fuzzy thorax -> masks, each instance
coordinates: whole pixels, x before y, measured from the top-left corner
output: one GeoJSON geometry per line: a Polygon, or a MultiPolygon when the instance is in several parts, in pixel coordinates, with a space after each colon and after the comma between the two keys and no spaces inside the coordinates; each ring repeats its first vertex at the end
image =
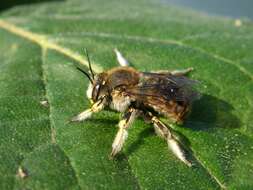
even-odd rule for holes
{"type": "Polygon", "coordinates": [[[117,111],[122,112],[123,112],[129,107],[131,102],[129,97],[128,96],[124,96],[123,94],[118,91],[113,91],[112,94],[112,100],[110,104],[110,108],[117,111]]]}

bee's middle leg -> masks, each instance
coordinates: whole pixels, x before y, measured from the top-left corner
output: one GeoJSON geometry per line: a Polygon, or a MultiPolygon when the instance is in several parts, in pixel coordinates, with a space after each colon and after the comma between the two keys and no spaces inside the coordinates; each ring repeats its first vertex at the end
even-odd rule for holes
{"type": "Polygon", "coordinates": [[[173,130],[169,127],[168,127],[158,118],[151,113],[150,112],[144,115],[144,120],[153,124],[155,131],[157,134],[159,136],[165,139],[166,140],[169,147],[176,156],[183,162],[190,167],[191,165],[192,167],[192,163],[186,158],[185,151],[182,146],[180,142],[175,138],[173,134],[173,130]]]}
{"type": "Polygon", "coordinates": [[[110,155],[112,159],[112,157],[113,157],[122,149],[123,145],[127,138],[128,134],[127,130],[131,125],[134,120],[137,116],[138,111],[136,109],[130,108],[126,113],[125,112],[121,121],[120,121],[118,125],[119,129],[112,145],[112,151],[110,155]]]}

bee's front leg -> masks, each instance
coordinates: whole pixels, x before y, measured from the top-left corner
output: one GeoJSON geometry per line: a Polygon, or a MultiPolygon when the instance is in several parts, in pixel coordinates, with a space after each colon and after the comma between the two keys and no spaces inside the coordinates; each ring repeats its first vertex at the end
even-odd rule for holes
{"type": "Polygon", "coordinates": [[[152,114],[153,113],[148,112],[148,113],[144,115],[144,120],[145,120],[152,123],[156,132],[159,136],[163,138],[167,141],[168,145],[174,154],[183,162],[190,167],[192,166],[192,162],[187,159],[185,151],[182,146],[182,145],[173,135],[173,131],[172,129],[167,127],[161,120],[152,114]]]}
{"type": "Polygon", "coordinates": [[[91,117],[93,113],[99,112],[100,111],[104,108],[106,100],[105,98],[102,98],[100,99],[92,105],[92,107],[80,113],[76,116],[71,119],[70,121],[73,122],[79,122],[87,119],[91,117]]]}
{"type": "Polygon", "coordinates": [[[136,117],[138,116],[138,110],[131,108],[129,108],[123,115],[123,117],[121,121],[120,121],[118,125],[119,129],[112,145],[112,151],[110,155],[111,159],[112,158],[122,149],[123,145],[127,138],[128,134],[127,130],[131,125],[136,117]]]}

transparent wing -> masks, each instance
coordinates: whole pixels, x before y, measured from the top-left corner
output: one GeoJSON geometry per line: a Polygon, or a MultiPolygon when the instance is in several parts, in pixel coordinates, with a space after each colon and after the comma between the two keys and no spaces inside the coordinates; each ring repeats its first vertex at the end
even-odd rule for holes
{"type": "Polygon", "coordinates": [[[167,74],[151,73],[144,73],[146,72],[142,73],[142,77],[139,84],[136,86],[131,87],[127,89],[126,90],[128,94],[134,96],[138,98],[152,97],[158,99],[163,99],[167,101],[173,100],[176,101],[183,101],[190,102],[200,97],[200,95],[194,88],[194,86],[199,83],[196,81],[183,76],[175,76],[168,73],[167,74]]]}

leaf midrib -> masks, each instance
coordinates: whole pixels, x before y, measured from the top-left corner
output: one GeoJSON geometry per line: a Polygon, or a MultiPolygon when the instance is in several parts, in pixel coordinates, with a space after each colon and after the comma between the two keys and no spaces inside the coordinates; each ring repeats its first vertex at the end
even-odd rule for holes
{"type": "MultiPolygon", "coordinates": [[[[5,29],[5,30],[22,38],[24,38],[32,42],[37,44],[41,47],[42,51],[42,69],[44,72],[43,66],[46,53],[49,49],[54,50],[59,53],[74,60],[83,65],[88,66],[88,62],[84,57],[77,53],[67,48],[61,46],[56,43],[50,42],[45,36],[28,31],[21,28],[1,19],[0,20],[0,28],[5,29]]],[[[125,38],[131,40],[144,40],[147,42],[151,42],[171,44],[177,45],[182,47],[186,47],[190,49],[198,50],[198,51],[209,55],[217,59],[232,65],[239,69],[242,73],[246,75],[253,81],[253,76],[244,69],[243,67],[239,66],[233,61],[215,54],[210,53],[200,48],[196,48],[185,44],[179,41],[173,40],[162,40],[154,38],[150,38],[138,36],[121,36],[121,38],[125,38]]],[[[210,176],[214,179],[221,189],[226,189],[226,186],[220,182],[220,181],[212,172],[208,167],[204,165],[202,161],[197,157],[198,160],[210,176]]],[[[49,112],[49,117],[51,132],[51,140],[52,144],[57,144],[55,137],[56,133],[55,134],[55,129],[53,125],[54,121],[51,117],[51,110],[49,112]]],[[[46,78],[43,72],[43,78],[45,89],[46,94],[45,96],[48,100],[50,106],[50,100],[47,94],[47,89],[46,78]]],[[[98,65],[93,63],[93,68],[95,72],[101,72],[102,68],[98,65]]],[[[72,165],[70,160],[70,164],[73,169],[79,188],[81,189],[76,170],[72,165]]],[[[60,146],[58,145],[60,149],[64,152],[60,146]]],[[[49,109],[52,109],[50,107],[49,105],[49,109]]],[[[69,157],[65,154],[67,158],[69,157]]]]}

